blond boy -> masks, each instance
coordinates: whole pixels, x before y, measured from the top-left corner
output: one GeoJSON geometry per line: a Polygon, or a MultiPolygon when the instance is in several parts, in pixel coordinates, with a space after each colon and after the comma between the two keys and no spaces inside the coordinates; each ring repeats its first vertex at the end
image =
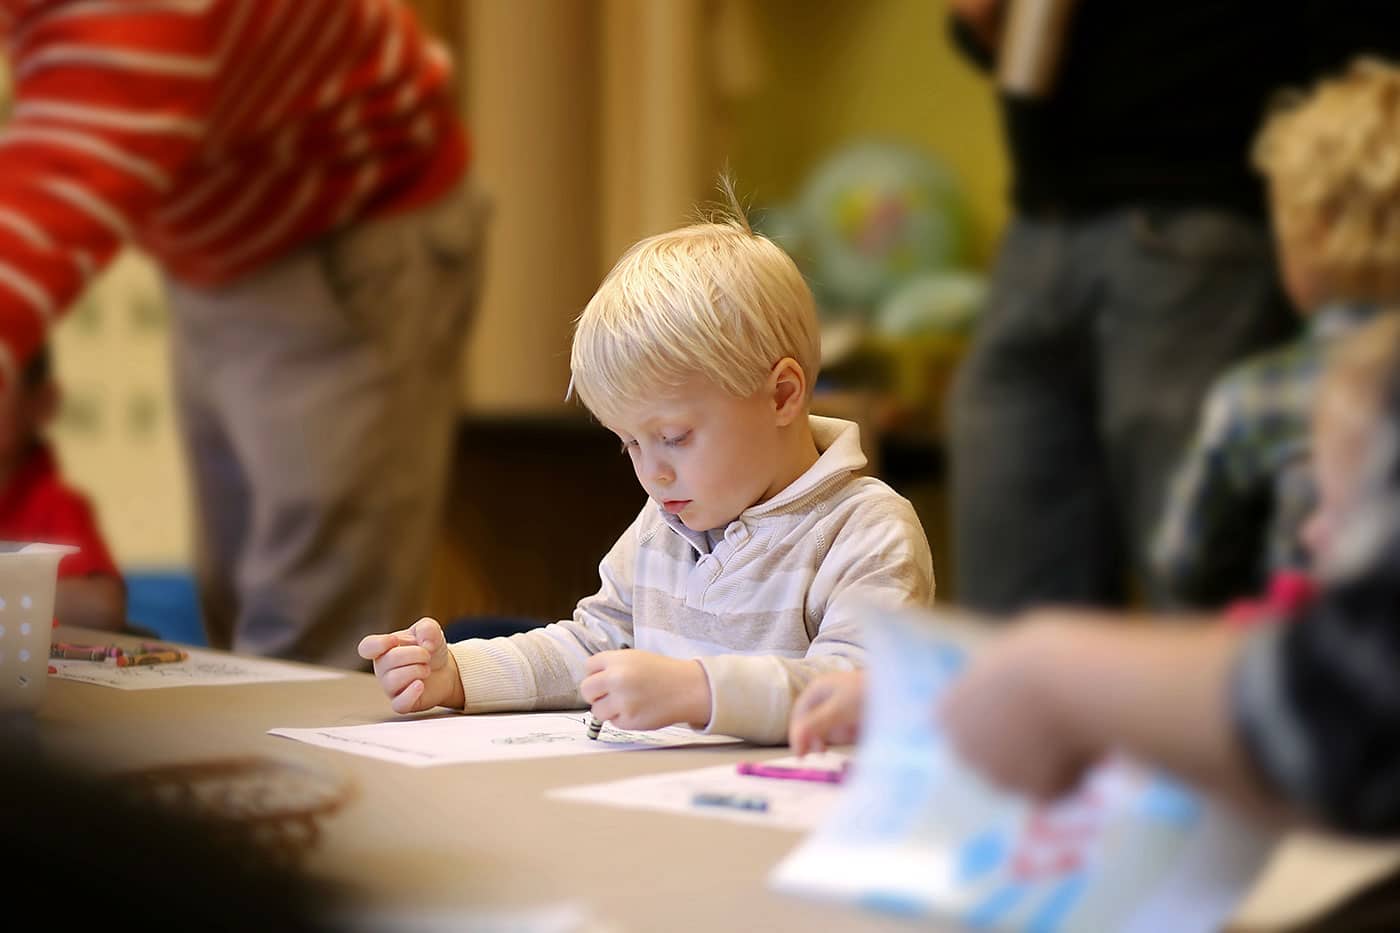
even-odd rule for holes
{"type": "Polygon", "coordinates": [[[579,603],[572,618],[525,634],[446,645],[439,623],[427,618],[404,631],[368,636],[359,644],[396,711],[404,713],[441,705],[473,712],[591,707],[594,716],[623,728],[650,729],[676,723],[765,743],[783,742],[794,697],[817,674],[862,666],[862,609],[868,605],[915,606],[931,603],[935,585],[927,540],[912,506],[877,479],[856,475],[865,464],[855,424],[808,413],[821,353],[812,296],[791,258],[767,239],[754,234],[737,210],[733,217],[674,230],[639,242],[619,260],[577,321],[572,352],[573,392],[622,443],[649,501],[600,564],[601,589],[579,603]]]}

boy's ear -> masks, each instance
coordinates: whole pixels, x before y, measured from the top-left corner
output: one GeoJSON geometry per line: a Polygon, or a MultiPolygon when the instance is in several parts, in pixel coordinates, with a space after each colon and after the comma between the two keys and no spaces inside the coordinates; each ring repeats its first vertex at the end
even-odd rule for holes
{"type": "Polygon", "coordinates": [[[771,395],[773,399],[777,424],[781,427],[787,426],[805,413],[807,392],[806,376],[800,364],[791,357],[785,357],[775,365],[770,375],[771,395]]]}

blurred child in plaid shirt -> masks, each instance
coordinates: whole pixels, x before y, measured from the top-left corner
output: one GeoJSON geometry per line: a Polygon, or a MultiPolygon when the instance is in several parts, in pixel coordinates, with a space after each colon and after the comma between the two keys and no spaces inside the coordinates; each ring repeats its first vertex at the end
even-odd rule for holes
{"type": "Polygon", "coordinates": [[[1400,262],[1393,238],[1376,234],[1400,228],[1400,200],[1375,169],[1400,158],[1400,70],[1375,61],[1363,61],[1297,106],[1277,113],[1267,123],[1256,144],[1255,160],[1270,183],[1272,213],[1285,284],[1293,303],[1307,319],[1306,331],[1293,343],[1242,362],[1221,377],[1208,395],[1200,428],[1177,473],[1160,524],[1153,555],[1158,587],[1168,603],[1214,608],[1267,587],[1284,595],[1302,590],[1311,556],[1299,533],[1316,500],[1310,427],[1317,386],[1329,348],[1367,322],[1379,305],[1400,303],[1400,285],[1386,272],[1400,262]]]}

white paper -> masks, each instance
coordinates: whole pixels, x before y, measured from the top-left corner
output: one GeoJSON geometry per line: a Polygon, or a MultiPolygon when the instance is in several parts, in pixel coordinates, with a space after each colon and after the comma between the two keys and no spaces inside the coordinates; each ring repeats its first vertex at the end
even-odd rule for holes
{"type": "Polygon", "coordinates": [[[587,717],[582,712],[497,715],[453,715],[345,727],[272,729],[269,733],[315,745],[417,767],[477,762],[542,758],[696,745],[738,743],[740,739],[719,735],[705,735],[680,725],[647,732],[623,731],[606,724],[597,740],[587,738],[587,717]]]}
{"type": "Polygon", "coordinates": [[[50,677],[125,690],[136,690],[193,686],[206,686],[325,680],[345,676],[343,671],[320,669],[271,660],[237,657],[221,653],[188,649],[189,658],[183,661],[121,668],[112,663],[78,660],[50,659],[48,663],[57,670],[50,677]]]}
{"type": "Polygon", "coordinates": [[[902,914],[933,915],[982,930],[1082,933],[1110,930],[1138,933],[1204,933],[1220,929],[1262,865],[1274,840],[1170,777],[1118,759],[1097,766],[1070,797],[1042,808],[991,787],[959,760],[938,727],[934,712],[941,692],[958,676],[977,645],[936,625],[924,614],[874,614],[867,631],[870,671],[861,740],[849,784],[830,818],[776,868],[770,881],[780,890],[840,900],[902,914]]]}
{"type": "MultiPolygon", "coordinates": [[[[735,763],[698,769],[641,776],[610,782],[557,789],[547,795],[555,798],[629,808],[678,813],[799,831],[811,830],[822,824],[831,813],[841,796],[843,785],[739,774],[735,763]],[[762,811],[712,805],[696,805],[694,796],[701,793],[763,798],[768,808],[762,811]]],[[[836,753],[766,760],[764,764],[805,768],[839,770],[846,764],[848,756],[836,753]]]]}

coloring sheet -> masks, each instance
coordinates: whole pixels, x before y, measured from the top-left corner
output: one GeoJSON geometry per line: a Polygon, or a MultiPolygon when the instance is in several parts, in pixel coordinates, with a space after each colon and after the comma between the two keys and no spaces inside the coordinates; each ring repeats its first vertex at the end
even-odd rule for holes
{"type": "Polygon", "coordinates": [[[50,659],[48,664],[56,670],[50,677],[125,690],[136,690],[193,686],[207,686],[324,680],[342,677],[345,672],[315,668],[271,660],[238,657],[195,649],[185,649],[190,657],[183,661],[130,667],[118,667],[113,663],[81,660],[50,659]]]}
{"type": "MultiPolygon", "coordinates": [[[[740,774],[735,763],[698,769],[647,775],[610,782],[557,789],[548,793],[550,797],[605,805],[693,815],[792,830],[813,830],[825,821],[839,800],[844,785],[740,774]],[[763,810],[743,805],[754,800],[763,802],[763,810]]],[[[849,758],[837,752],[764,761],[765,765],[840,771],[849,758]]]]}
{"type": "Polygon", "coordinates": [[[489,761],[529,759],[695,745],[739,743],[740,739],[718,735],[705,735],[679,725],[653,731],[626,731],[605,725],[597,741],[587,738],[587,714],[581,711],[496,715],[451,715],[345,727],[272,729],[270,733],[315,745],[417,767],[489,761]]]}
{"type": "Polygon", "coordinates": [[[1137,933],[1205,933],[1222,928],[1262,867],[1275,840],[1167,776],[1118,759],[1100,764],[1070,797],[1043,807],[998,791],[960,763],[941,734],[934,712],[939,693],[956,677],[975,644],[951,635],[925,613],[873,617],[868,632],[871,669],[862,735],[848,787],[829,820],[777,866],[770,882],[782,891],[846,901],[902,914],[940,916],[982,930],[1076,933],[1109,930],[1137,933]]]}

